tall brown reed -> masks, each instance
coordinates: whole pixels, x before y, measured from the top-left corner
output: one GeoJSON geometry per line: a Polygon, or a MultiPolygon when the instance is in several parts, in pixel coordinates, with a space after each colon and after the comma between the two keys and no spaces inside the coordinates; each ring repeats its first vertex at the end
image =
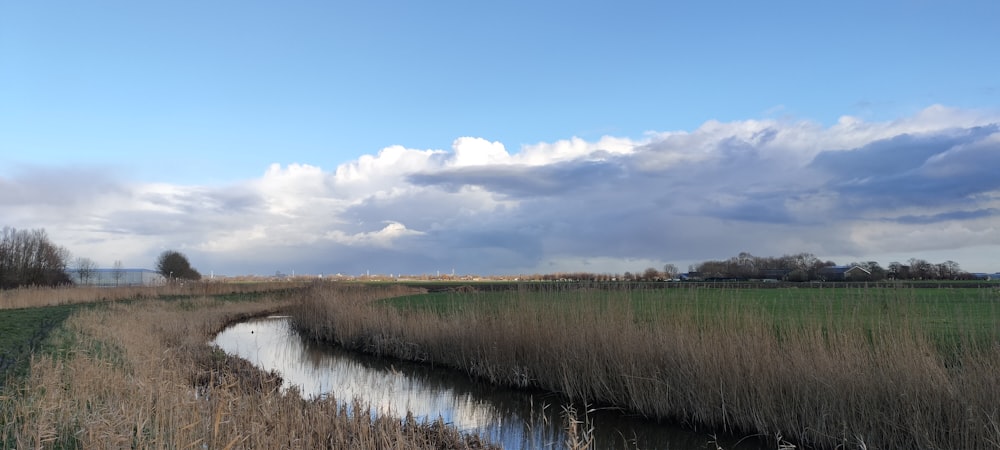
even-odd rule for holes
{"type": "MultiPolygon", "coordinates": [[[[847,310],[823,319],[779,326],[774,317],[739,304],[738,292],[720,309],[707,314],[697,299],[698,290],[685,293],[689,303],[653,320],[636,316],[627,291],[580,290],[575,301],[562,294],[542,302],[525,290],[509,294],[501,308],[457,307],[449,315],[428,311],[402,311],[373,302],[371,298],[397,294],[389,291],[366,291],[355,288],[320,288],[304,298],[294,310],[295,324],[316,339],[376,354],[451,366],[500,385],[536,387],[558,392],[581,402],[617,405],[648,416],[676,420],[700,428],[779,437],[805,447],[902,449],[995,448],[1000,445],[1000,345],[955,347],[955,354],[948,355],[907,318],[890,314],[876,319],[847,310]]],[[[465,293],[454,301],[470,298],[465,293]]]]}
{"type": "Polygon", "coordinates": [[[98,310],[83,310],[68,319],[52,341],[60,349],[53,355],[34,357],[29,375],[0,399],[0,448],[145,448],[156,449],[201,448],[223,449],[246,448],[356,448],[379,449],[402,448],[486,448],[479,438],[461,435],[441,422],[420,425],[413,420],[380,416],[373,419],[366,406],[357,403],[352,414],[334,398],[305,401],[295,391],[283,392],[277,375],[261,373],[244,361],[210,348],[206,342],[228,322],[280,309],[286,305],[279,297],[255,302],[227,303],[203,299],[186,302],[143,301],[126,305],[117,303],[98,310]]]}

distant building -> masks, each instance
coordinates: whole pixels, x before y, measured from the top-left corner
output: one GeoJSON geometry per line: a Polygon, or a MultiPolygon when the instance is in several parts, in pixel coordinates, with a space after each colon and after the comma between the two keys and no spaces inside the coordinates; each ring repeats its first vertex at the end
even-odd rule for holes
{"type": "Polygon", "coordinates": [[[791,269],[763,269],[759,271],[759,277],[763,279],[781,280],[785,280],[792,271],[791,269]]]}
{"type": "Polygon", "coordinates": [[[817,275],[821,280],[828,281],[864,281],[871,279],[871,272],[859,266],[828,266],[817,269],[817,275]]]}
{"type": "Polygon", "coordinates": [[[695,271],[691,271],[691,272],[679,274],[679,278],[683,281],[698,281],[702,280],[702,273],[695,271]]]}
{"type": "Polygon", "coordinates": [[[75,270],[69,270],[70,277],[75,284],[103,287],[130,286],[152,286],[164,284],[166,280],[162,275],[155,271],[147,269],[95,269],[85,280],[81,280],[80,272],[75,270]]]}

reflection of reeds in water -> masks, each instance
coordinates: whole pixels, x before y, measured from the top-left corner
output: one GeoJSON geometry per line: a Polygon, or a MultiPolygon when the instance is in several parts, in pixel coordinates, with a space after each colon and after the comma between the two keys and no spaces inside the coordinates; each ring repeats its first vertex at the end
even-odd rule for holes
{"type": "Polygon", "coordinates": [[[305,398],[332,396],[342,400],[361,398],[373,411],[398,416],[410,414],[418,420],[434,421],[440,419],[461,431],[472,432],[503,441],[510,448],[549,448],[565,440],[559,413],[544,405],[536,411],[528,393],[501,392],[464,378],[460,373],[431,368],[427,365],[411,364],[395,360],[372,357],[316,344],[288,333],[287,320],[259,319],[230,326],[213,341],[228,353],[253,361],[265,370],[280,370],[286,387],[295,386],[305,398]]]}
{"type": "Polygon", "coordinates": [[[611,404],[652,417],[687,423],[697,427],[749,435],[782,436],[775,444],[787,441],[801,446],[890,448],[996,448],[1000,443],[1000,346],[994,338],[958,333],[944,340],[912,317],[916,311],[906,291],[861,291],[857,303],[824,303],[816,306],[822,313],[789,319],[794,313],[773,314],[753,304],[740,303],[740,291],[708,292],[697,289],[679,291],[680,301],[665,314],[634,309],[628,290],[595,289],[550,293],[519,289],[485,304],[469,293],[454,295],[455,304],[439,310],[397,309],[371,300],[404,293],[396,288],[342,287],[316,290],[302,300],[294,315],[297,326],[316,339],[371,353],[450,366],[500,385],[537,387],[562,394],[581,403],[611,404]],[[708,302],[708,295],[725,300],[708,302]]]}
{"type": "Polygon", "coordinates": [[[229,322],[251,314],[276,309],[283,305],[266,299],[255,303],[228,303],[197,299],[185,305],[175,302],[146,302],[84,310],[69,318],[52,343],[55,355],[39,355],[33,359],[27,379],[11,381],[0,400],[0,448],[141,448],[145,449],[206,448],[218,449],[259,448],[482,448],[486,446],[476,437],[463,436],[441,423],[424,424],[381,415],[373,417],[365,404],[351,405],[359,414],[351,414],[333,398],[305,400],[294,391],[282,392],[278,376],[260,371],[242,359],[231,357],[206,345],[209,338],[229,322]]]}

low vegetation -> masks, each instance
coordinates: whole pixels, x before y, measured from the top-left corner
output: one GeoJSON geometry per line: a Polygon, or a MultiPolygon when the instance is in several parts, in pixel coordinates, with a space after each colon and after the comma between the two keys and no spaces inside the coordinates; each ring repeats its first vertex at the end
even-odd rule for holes
{"type": "Polygon", "coordinates": [[[402,287],[318,286],[293,309],[296,325],[315,339],[375,354],[450,366],[497,384],[547,389],[585,403],[617,405],[648,416],[681,422],[703,429],[777,437],[804,447],[905,449],[994,448],[1000,445],[1000,343],[1000,316],[995,305],[1000,299],[997,289],[844,288],[833,290],[768,289],[759,291],[699,288],[643,290],[619,284],[617,288],[574,285],[573,289],[524,287],[506,292],[480,293],[468,288],[431,296],[401,297],[407,293],[402,287]],[[379,298],[402,297],[386,303],[379,298]]]}
{"type": "MultiPolygon", "coordinates": [[[[463,435],[440,422],[425,424],[408,419],[368,415],[366,405],[354,404],[351,409],[362,413],[347,415],[348,407],[331,397],[317,400],[303,400],[295,390],[283,391],[279,376],[262,372],[207,345],[211,336],[232,321],[280,310],[288,305],[288,295],[228,295],[215,297],[185,296],[166,300],[145,299],[77,308],[43,343],[44,351],[35,351],[25,375],[8,380],[0,397],[0,448],[374,448],[423,448],[434,449],[487,448],[477,437],[463,435]]],[[[2,317],[7,317],[21,310],[6,310],[2,317]]]]}
{"type": "Polygon", "coordinates": [[[204,282],[200,283],[176,282],[153,286],[125,286],[113,288],[90,286],[36,287],[23,287],[15,289],[0,290],[0,310],[23,308],[34,308],[59,305],[82,304],[162,298],[176,298],[196,296],[236,296],[287,291],[291,291],[305,287],[307,283],[297,282],[222,283],[204,282]]]}
{"type": "MultiPolygon", "coordinates": [[[[0,312],[0,341],[0,382],[6,378],[11,375],[22,375],[27,368],[27,364],[33,352],[40,347],[51,331],[61,324],[77,308],[70,305],[10,310],[0,312]]],[[[4,385],[0,383],[1,393],[4,385]]]]}

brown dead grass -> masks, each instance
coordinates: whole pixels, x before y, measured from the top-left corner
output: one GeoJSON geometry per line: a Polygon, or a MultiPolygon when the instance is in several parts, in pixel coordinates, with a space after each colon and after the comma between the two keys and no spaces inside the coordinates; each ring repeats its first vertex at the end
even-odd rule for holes
{"type": "Polygon", "coordinates": [[[306,283],[284,282],[250,283],[231,283],[204,281],[166,284],[158,286],[99,287],[89,286],[41,287],[26,287],[0,291],[0,309],[28,308],[71,304],[92,303],[123,300],[146,299],[174,296],[211,296],[278,291],[306,286],[306,283]]]}
{"type": "Polygon", "coordinates": [[[52,355],[34,357],[27,377],[6,390],[0,400],[0,448],[108,448],[193,449],[279,448],[452,449],[488,447],[477,438],[463,436],[443,423],[419,424],[410,418],[404,420],[382,416],[373,420],[364,405],[354,405],[360,413],[348,415],[346,407],[333,398],[305,401],[295,392],[282,392],[277,375],[261,373],[242,360],[230,357],[206,345],[212,335],[232,321],[285,308],[284,300],[264,299],[255,302],[227,303],[204,298],[185,302],[142,301],[77,312],[52,339],[58,350],[52,355]]]}
{"type": "Polygon", "coordinates": [[[424,311],[402,311],[370,301],[397,292],[349,287],[317,288],[293,309],[296,325],[317,339],[376,354],[451,366],[500,385],[536,387],[558,392],[582,403],[613,404],[647,415],[730,432],[780,437],[776,443],[823,448],[936,449],[983,449],[1000,447],[1000,345],[964,345],[948,356],[905,321],[870,330],[862,326],[827,328],[806,325],[776,333],[774,324],[759,316],[733,311],[707,321],[689,310],[652,322],[636,320],[627,302],[617,302],[605,292],[580,291],[584,301],[571,305],[522,300],[497,311],[469,308],[445,315],[424,311]]]}

